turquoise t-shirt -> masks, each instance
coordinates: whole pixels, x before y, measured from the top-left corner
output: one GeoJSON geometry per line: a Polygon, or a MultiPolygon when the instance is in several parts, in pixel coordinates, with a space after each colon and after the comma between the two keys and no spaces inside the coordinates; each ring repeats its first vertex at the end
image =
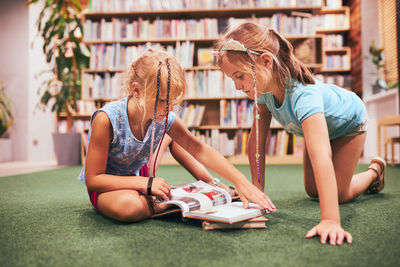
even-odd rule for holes
{"type": "MultiPolygon", "coordinates": [[[[107,163],[106,172],[108,174],[124,176],[137,175],[141,167],[148,163],[151,141],[151,134],[154,123],[152,122],[147,131],[143,140],[138,140],[132,133],[129,124],[127,110],[127,106],[128,96],[118,101],[112,102],[106,105],[97,111],[92,115],[91,122],[99,112],[102,111],[106,113],[111,123],[113,131],[113,138],[110,144],[107,163]]],[[[165,125],[165,118],[160,122],[156,122],[156,127],[153,150],[155,150],[160,142],[162,137],[165,125]]],[[[170,129],[175,120],[175,112],[169,112],[167,128],[167,132],[170,129]]],[[[80,172],[79,179],[80,181],[85,182],[85,165],[80,172]]],[[[91,129],[90,128],[88,137],[89,143],[90,141],[91,129]]]]}
{"type": "Polygon", "coordinates": [[[326,120],[330,139],[334,139],[343,136],[350,135],[362,129],[366,129],[367,115],[365,107],[363,102],[355,93],[332,84],[326,84],[315,79],[315,84],[310,84],[304,85],[298,82],[294,83],[294,86],[285,88],[285,96],[281,107],[272,93],[266,93],[258,98],[258,103],[265,104],[277,121],[280,122],[284,129],[288,132],[299,136],[303,136],[303,132],[301,124],[305,119],[314,114],[319,113],[324,113],[326,120]]]}

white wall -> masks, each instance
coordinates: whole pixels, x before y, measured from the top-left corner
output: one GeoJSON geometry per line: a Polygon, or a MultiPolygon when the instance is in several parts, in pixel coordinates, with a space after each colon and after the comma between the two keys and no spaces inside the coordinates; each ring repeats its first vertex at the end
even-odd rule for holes
{"type": "MultiPolygon", "coordinates": [[[[398,102],[398,91],[392,91],[382,92],[375,95],[372,94],[372,86],[375,82],[376,78],[375,74],[376,70],[370,59],[364,59],[362,68],[363,68],[362,78],[363,86],[363,99],[366,105],[369,117],[369,122],[367,136],[364,151],[364,158],[368,160],[377,155],[378,155],[377,132],[377,121],[385,115],[393,115],[398,114],[399,109],[398,102]]],[[[377,1],[361,1],[362,37],[362,53],[363,57],[369,56],[369,47],[373,40],[378,47],[382,46],[379,39],[379,25],[377,5],[377,1]]],[[[399,135],[398,129],[393,128],[387,133],[390,135],[399,135]]],[[[395,156],[399,155],[398,146],[395,149],[395,156]]]]}
{"type": "Polygon", "coordinates": [[[45,68],[46,64],[38,43],[39,37],[34,38],[34,26],[40,6],[36,5],[29,7],[25,6],[26,0],[16,0],[10,1],[4,0],[0,0],[0,56],[1,60],[0,67],[0,79],[3,80],[7,88],[6,91],[12,102],[14,119],[14,123],[9,132],[13,143],[13,160],[20,161],[46,161],[53,160],[53,146],[51,136],[54,126],[54,115],[48,112],[43,112],[35,109],[37,103],[39,98],[37,94],[38,82],[35,80],[34,75],[45,68]],[[35,40],[34,50],[30,48],[32,40],[35,40]]]}
{"type": "Polygon", "coordinates": [[[29,139],[28,142],[28,161],[45,161],[54,159],[52,133],[54,132],[56,119],[55,114],[50,112],[50,106],[44,111],[36,107],[41,97],[37,94],[41,81],[47,77],[42,75],[38,75],[41,71],[50,69],[49,68],[42,50],[43,39],[37,34],[37,17],[43,5],[40,4],[29,5],[29,42],[30,46],[29,51],[29,71],[28,75],[29,85],[29,108],[30,118],[28,122],[29,139]]]}
{"type": "Polygon", "coordinates": [[[377,5],[377,1],[361,1],[361,20],[362,50],[363,61],[362,72],[363,98],[369,98],[372,94],[372,85],[375,83],[376,77],[373,73],[377,71],[375,67],[370,59],[366,59],[365,57],[370,57],[369,52],[369,47],[373,40],[378,47],[380,46],[379,33],[379,25],[377,5]]]}

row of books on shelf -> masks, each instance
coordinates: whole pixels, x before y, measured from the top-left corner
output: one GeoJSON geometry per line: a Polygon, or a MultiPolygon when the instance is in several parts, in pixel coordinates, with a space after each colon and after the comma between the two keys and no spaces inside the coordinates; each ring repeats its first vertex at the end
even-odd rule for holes
{"type": "Polygon", "coordinates": [[[77,106],[76,113],[82,115],[90,115],[94,113],[97,109],[97,107],[95,101],[89,100],[77,100],[76,103],[77,106]]]}
{"type": "MultiPolygon", "coordinates": [[[[203,71],[185,72],[185,78],[187,83],[185,97],[191,99],[202,98],[235,97],[245,97],[244,93],[236,89],[232,79],[224,75],[221,71],[215,70],[207,70],[203,71]]],[[[83,73],[82,78],[82,99],[118,99],[124,95],[123,89],[124,73],[107,73],[83,73]]],[[[346,88],[351,88],[351,75],[326,75],[318,74],[314,76],[318,79],[326,83],[331,83],[346,88]]],[[[241,103],[245,103],[246,100],[241,101],[233,100],[228,104],[233,106],[235,102],[241,103]]],[[[92,109],[87,113],[93,113],[92,109]]],[[[85,114],[85,112],[80,112],[78,113],[85,114]]],[[[247,109],[250,110],[251,106],[247,109]]]]}
{"type": "Polygon", "coordinates": [[[91,99],[117,99],[124,95],[123,90],[124,86],[123,85],[124,78],[124,73],[111,73],[107,72],[105,73],[83,73],[82,78],[82,86],[81,97],[86,100],[91,99]]]}
{"type": "MultiPolygon", "coordinates": [[[[91,49],[89,66],[90,70],[111,70],[120,71],[130,66],[130,64],[151,47],[152,48],[165,51],[177,58],[184,68],[190,68],[194,66],[213,66],[212,48],[199,48],[195,49],[195,43],[188,41],[183,42],[177,42],[173,45],[164,45],[160,43],[152,43],[148,42],[144,44],[130,45],[126,45],[119,43],[105,44],[107,43],[92,44],[91,49]]],[[[292,41],[295,55],[305,64],[312,64],[317,63],[317,47],[316,40],[313,38],[297,39],[292,41]]],[[[332,35],[332,38],[324,38],[327,48],[339,48],[343,43],[343,37],[340,35],[332,35]],[[325,40],[331,40],[329,43],[325,40]]],[[[345,62],[349,59],[345,58],[329,56],[331,63],[338,65],[343,63],[337,63],[338,60],[345,62]]]]}
{"type": "MultiPolygon", "coordinates": [[[[231,78],[224,75],[221,71],[215,70],[208,70],[204,71],[185,72],[185,78],[187,83],[185,97],[190,98],[202,98],[225,97],[245,97],[244,93],[235,89],[235,85],[231,78]]],[[[101,73],[96,73],[84,72],[82,76],[82,99],[116,99],[124,95],[123,89],[124,87],[123,83],[125,74],[117,72],[113,73],[109,72],[101,73]]]]}
{"type": "MultiPolygon", "coordinates": [[[[193,129],[192,133],[203,142],[211,146],[224,156],[245,155],[247,154],[247,139],[249,134],[249,130],[236,130],[233,134],[219,129],[203,130],[197,130],[193,129]]],[[[288,133],[282,129],[270,129],[268,132],[265,150],[265,154],[269,156],[279,156],[292,155],[301,156],[303,152],[304,142],[303,138],[288,133]]]]}
{"type": "Polygon", "coordinates": [[[85,41],[116,41],[128,41],[144,39],[144,40],[153,39],[165,39],[202,38],[206,37],[211,38],[217,38],[219,33],[218,28],[219,21],[214,18],[206,18],[198,20],[191,19],[187,20],[179,20],[175,19],[167,20],[157,19],[152,21],[140,18],[136,20],[132,20],[125,18],[117,18],[113,17],[110,21],[106,21],[104,18],[99,21],[85,20],[84,27],[85,41]]]}
{"type": "MultiPolygon", "coordinates": [[[[220,126],[245,127],[250,127],[252,123],[253,117],[253,102],[249,100],[245,99],[237,100],[228,100],[222,99],[219,104],[220,109],[219,116],[220,126]]],[[[199,127],[202,123],[203,118],[206,110],[206,105],[196,104],[185,102],[180,110],[176,112],[183,121],[186,126],[190,128],[195,127],[199,127]]]]}
{"type": "Polygon", "coordinates": [[[272,28],[284,35],[314,35],[317,27],[325,27],[329,24],[330,28],[344,27],[344,14],[330,14],[314,16],[309,13],[299,12],[292,12],[291,16],[281,13],[277,13],[269,17],[230,18],[226,19],[206,18],[198,20],[193,19],[183,20],[172,19],[168,20],[159,19],[151,20],[144,19],[140,17],[136,20],[131,20],[127,18],[112,18],[108,21],[104,18],[99,21],[90,20],[86,20],[84,24],[84,36],[86,42],[95,41],[121,41],[171,39],[183,39],[216,38],[228,27],[232,27],[247,21],[252,21],[272,28]]]}
{"type": "Polygon", "coordinates": [[[316,15],[316,19],[315,20],[316,24],[315,27],[319,29],[345,29],[349,28],[349,17],[345,14],[322,14],[320,15],[316,15]]]}
{"type": "Polygon", "coordinates": [[[240,91],[235,89],[235,85],[232,79],[228,77],[218,70],[200,70],[196,71],[185,72],[185,77],[187,85],[185,96],[188,98],[207,97],[243,97],[246,95],[240,91]]]}
{"type": "Polygon", "coordinates": [[[325,35],[324,36],[323,45],[325,49],[334,49],[343,47],[344,42],[343,35],[339,34],[327,34],[325,35]]]}
{"type": "MultiPolygon", "coordinates": [[[[75,119],[73,123],[72,132],[75,133],[83,133],[87,129],[90,127],[90,120],[84,119],[75,119]]],[[[59,133],[67,133],[67,121],[65,120],[58,120],[56,126],[56,132],[59,133]]]]}
{"type": "Polygon", "coordinates": [[[222,99],[219,104],[220,110],[220,126],[235,126],[250,127],[252,123],[253,119],[253,108],[254,102],[247,99],[234,99],[230,100],[222,99]]]}
{"type": "Polygon", "coordinates": [[[174,45],[170,45],[164,46],[159,43],[148,43],[141,45],[121,45],[120,43],[106,44],[96,44],[91,46],[91,52],[89,64],[89,68],[92,70],[118,70],[125,69],[130,66],[131,63],[144,53],[147,49],[151,48],[165,51],[177,58],[181,65],[185,68],[193,66],[194,44],[193,42],[186,41],[184,42],[178,42],[174,45]]]}
{"type": "Polygon", "coordinates": [[[326,0],[325,6],[328,8],[334,9],[341,8],[343,3],[342,2],[344,1],[340,0],[326,0]]]}
{"type": "Polygon", "coordinates": [[[334,84],[338,86],[343,88],[350,89],[352,85],[351,82],[351,76],[347,74],[348,75],[338,75],[340,74],[334,75],[326,75],[319,74],[315,75],[315,78],[325,83],[332,84],[334,84]]]}
{"type": "Polygon", "coordinates": [[[316,31],[315,25],[318,25],[317,16],[313,16],[309,13],[299,12],[292,12],[291,16],[281,13],[277,13],[269,17],[261,17],[239,18],[230,18],[228,22],[229,27],[234,27],[240,24],[245,22],[250,21],[263,25],[267,26],[277,31],[281,34],[286,36],[297,35],[295,36],[304,35],[315,35],[316,31]]]}
{"type": "Polygon", "coordinates": [[[188,102],[185,102],[182,108],[178,113],[179,116],[187,127],[196,127],[200,126],[201,123],[205,112],[206,107],[205,105],[193,104],[188,104],[188,102]]]}
{"type": "Polygon", "coordinates": [[[348,54],[345,54],[341,55],[326,55],[325,58],[325,62],[324,69],[350,69],[350,58],[348,54]]]}
{"type": "Polygon", "coordinates": [[[228,132],[217,129],[203,130],[196,130],[194,129],[190,131],[202,142],[214,148],[221,154],[225,156],[246,155],[246,141],[248,136],[249,130],[236,130],[233,136],[229,136],[228,132]]]}
{"type": "MultiPolygon", "coordinates": [[[[153,0],[149,1],[137,0],[89,0],[89,12],[115,12],[138,11],[176,10],[195,9],[209,9],[232,8],[259,8],[289,7],[299,7],[322,6],[322,0],[228,0],[184,0],[180,1],[172,0],[153,0]]],[[[332,2],[332,0],[327,0],[328,2],[332,2]]]]}
{"type": "Polygon", "coordinates": [[[298,156],[302,155],[303,148],[304,144],[304,139],[301,137],[293,135],[288,133],[284,130],[269,130],[267,137],[265,153],[266,155],[273,156],[295,155],[298,156]]]}

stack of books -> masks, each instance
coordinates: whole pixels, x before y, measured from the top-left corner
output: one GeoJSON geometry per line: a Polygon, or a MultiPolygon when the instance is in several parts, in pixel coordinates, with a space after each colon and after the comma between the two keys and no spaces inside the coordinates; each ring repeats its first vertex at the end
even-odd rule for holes
{"type": "Polygon", "coordinates": [[[202,221],[202,228],[207,231],[210,230],[221,230],[240,229],[259,228],[263,229],[267,228],[266,222],[269,220],[267,218],[263,216],[259,216],[251,219],[234,223],[231,224],[227,223],[211,221],[202,221]]]}

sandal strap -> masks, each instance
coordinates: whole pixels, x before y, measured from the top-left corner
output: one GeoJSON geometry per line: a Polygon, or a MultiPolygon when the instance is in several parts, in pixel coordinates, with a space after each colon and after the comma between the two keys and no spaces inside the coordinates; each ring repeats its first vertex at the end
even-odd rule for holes
{"type": "Polygon", "coordinates": [[[371,170],[375,171],[377,175],[377,179],[379,179],[379,178],[381,174],[382,173],[379,173],[378,169],[376,167],[372,166],[371,166],[367,168],[367,170],[371,170]]]}

